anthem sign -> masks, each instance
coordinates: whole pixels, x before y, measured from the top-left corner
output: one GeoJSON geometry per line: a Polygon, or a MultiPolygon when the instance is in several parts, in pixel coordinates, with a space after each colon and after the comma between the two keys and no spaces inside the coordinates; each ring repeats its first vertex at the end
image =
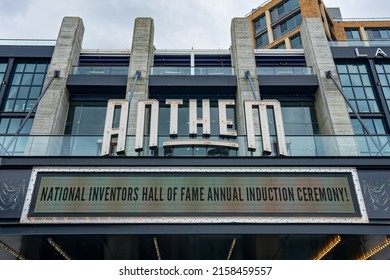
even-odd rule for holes
{"type": "Polygon", "coordinates": [[[160,221],[177,222],[192,222],[196,221],[221,222],[229,221],[246,222],[276,221],[293,222],[305,221],[309,218],[318,222],[361,222],[365,220],[365,206],[359,204],[361,192],[355,177],[357,172],[352,169],[279,169],[233,168],[227,169],[219,168],[205,169],[197,168],[164,169],[152,168],[147,170],[139,169],[126,169],[100,168],[96,169],[76,168],[64,169],[58,168],[34,169],[24,209],[22,222],[38,222],[42,223],[63,222],[156,222],[160,221]]]}
{"type": "MultiPolygon", "coordinates": [[[[189,106],[188,139],[176,139],[178,135],[178,125],[180,121],[178,111],[183,104],[183,99],[166,99],[164,103],[170,107],[170,121],[169,134],[172,139],[163,142],[164,147],[187,146],[219,146],[238,149],[239,145],[238,142],[231,140],[215,140],[209,138],[211,134],[210,103],[210,99],[205,99],[201,100],[202,106],[202,117],[198,118],[198,100],[194,99],[189,99],[189,106]],[[198,135],[198,127],[202,127],[202,133],[203,139],[198,139],[194,137],[198,135]]],[[[244,102],[247,137],[247,146],[249,150],[255,151],[257,147],[255,139],[256,124],[258,124],[261,131],[263,154],[272,154],[272,147],[267,109],[272,109],[275,121],[275,128],[277,136],[278,154],[286,157],[287,151],[283,121],[280,103],[276,100],[249,100],[244,102]],[[254,109],[258,112],[256,121],[253,115],[254,109]]],[[[110,155],[113,143],[113,139],[115,139],[117,153],[126,153],[126,143],[129,103],[127,100],[109,100],[107,110],[102,149],[101,155],[110,155]],[[119,125],[113,126],[115,115],[120,110],[119,119],[119,125]]],[[[145,126],[149,127],[149,148],[153,149],[158,147],[158,134],[159,112],[160,101],[153,99],[138,101],[135,142],[135,151],[142,151],[144,147],[145,126]],[[150,111],[147,118],[145,117],[147,109],[150,111]]],[[[225,99],[218,100],[219,122],[219,136],[227,138],[237,137],[237,131],[231,128],[233,124],[233,120],[227,118],[226,110],[227,106],[235,106],[235,100],[225,99]]]]}

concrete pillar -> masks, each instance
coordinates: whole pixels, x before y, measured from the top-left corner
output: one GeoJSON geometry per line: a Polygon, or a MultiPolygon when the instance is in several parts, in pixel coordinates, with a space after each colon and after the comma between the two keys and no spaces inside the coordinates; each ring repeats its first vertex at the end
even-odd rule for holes
{"type": "Polygon", "coordinates": [[[337,71],[323,27],[322,23],[320,18],[308,18],[303,20],[301,27],[301,33],[307,65],[312,66],[318,77],[319,83],[319,88],[316,94],[316,108],[317,116],[322,134],[335,135],[353,135],[353,131],[348,111],[344,99],[331,79],[326,78],[325,71],[332,71],[335,78],[338,83],[337,71]]]}
{"type": "Polygon", "coordinates": [[[269,10],[266,10],[265,14],[266,18],[267,29],[269,41],[269,45],[270,44],[274,42],[274,36],[272,26],[272,21],[271,14],[269,10]]]}
{"type": "MultiPolygon", "coordinates": [[[[301,26],[301,33],[307,65],[312,66],[318,77],[319,87],[315,95],[315,106],[317,118],[319,124],[320,130],[323,135],[352,135],[354,134],[346,104],[341,94],[332,80],[327,78],[325,72],[330,70],[333,74],[338,84],[339,82],[336,68],[324,29],[320,18],[305,18],[301,26]]],[[[356,144],[351,142],[351,138],[336,138],[334,145],[327,145],[327,148],[337,149],[340,151],[332,151],[332,153],[349,154],[356,153],[356,144]]]]}
{"type": "Polygon", "coordinates": [[[55,78],[40,103],[37,109],[31,131],[31,135],[62,135],[64,132],[69,106],[69,93],[66,87],[66,83],[68,75],[71,70],[72,66],[77,65],[80,53],[84,31],[84,26],[81,18],[75,17],[65,17],[62,22],[59,34],[45,81],[45,86],[49,82],[55,70],[61,70],[60,78],[55,78]]]}
{"type": "Polygon", "coordinates": [[[250,26],[250,21],[246,18],[235,18],[232,20],[231,31],[231,36],[232,44],[231,48],[232,60],[235,70],[237,78],[237,86],[236,108],[237,130],[239,135],[246,135],[245,122],[244,100],[254,100],[248,79],[244,76],[246,71],[250,71],[255,91],[256,98],[260,100],[260,94],[256,71],[256,67],[253,44],[251,39],[250,26]]]}
{"type": "MultiPolygon", "coordinates": [[[[129,69],[129,73],[127,87],[127,99],[134,84],[136,70],[141,72],[141,77],[137,82],[131,102],[129,113],[127,134],[133,136],[136,134],[137,105],[140,100],[148,99],[149,95],[148,88],[150,69],[153,64],[154,56],[154,23],[152,18],[136,18],[134,28],[131,53],[129,69]]],[[[135,143],[133,138],[127,140],[126,154],[131,155],[135,153],[135,143]]]]}

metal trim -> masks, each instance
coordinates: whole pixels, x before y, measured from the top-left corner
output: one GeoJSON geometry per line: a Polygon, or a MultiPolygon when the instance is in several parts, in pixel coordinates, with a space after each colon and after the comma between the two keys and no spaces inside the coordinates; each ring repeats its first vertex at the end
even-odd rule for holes
{"type": "Polygon", "coordinates": [[[234,148],[238,149],[239,147],[239,143],[231,141],[221,140],[200,139],[187,139],[183,140],[166,140],[162,143],[164,147],[183,146],[212,146],[223,147],[234,148]]]}

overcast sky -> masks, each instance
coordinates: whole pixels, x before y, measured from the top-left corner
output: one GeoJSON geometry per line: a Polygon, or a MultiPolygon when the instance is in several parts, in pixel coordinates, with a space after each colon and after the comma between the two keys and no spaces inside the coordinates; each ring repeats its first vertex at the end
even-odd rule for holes
{"type": "MultiPolygon", "coordinates": [[[[242,17],[261,4],[266,0],[0,0],[0,39],[56,39],[63,16],[78,16],[82,18],[86,29],[82,48],[103,49],[129,49],[131,45],[131,39],[135,17],[153,17],[155,25],[155,46],[159,49],[184,49],[193,48],[202,49],[209,48],[214,49],[218,48],[227,49],[230,45],[230,26],[232,17],[242,17]]],[[[344,18],[355,18],[390,17],[390,1],[386,0],[324,0],[328,7],[340,7],[344,18]]]]}

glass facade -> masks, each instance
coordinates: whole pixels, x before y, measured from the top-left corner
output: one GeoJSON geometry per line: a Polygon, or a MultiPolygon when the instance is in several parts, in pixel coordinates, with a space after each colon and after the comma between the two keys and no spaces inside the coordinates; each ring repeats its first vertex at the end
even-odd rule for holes
{"type": "Polygon", "coordinates": [[[35,104],[36,101],[41,93],[48,64],[47,62],[33,61],[17,61],[15,64],[11,79],[11,84],[8,88],[6,99],[2,109],[3,112],[27,112],[31,110],[35,104]]]}
{"type": "Polygon", "coordinates": [[[390,65],[389,63],[377,62],[375,66],[380,82],[384,95],[388,109],[390,110],[390,65]]]}
{"type": "Polygon", "coordinates": [[[83,101],[81,102],[71,102],[69,110],[67,124],[66,122],[65,134],[78,135],[102,135],[104,131],[104,126],[105,122],[107,102],[105,101],[99,101],[93,102],[83,101]]]}
{"type": "Polygon", "coordinates": [[[350,62],[348,63],[338,63],[337,68],[339,73],[340,81],[343,87],[344,94],[345,94],[355,110],[359,113],[377,113],[381,112],[378,102],[368,71],[367,67],[364,63],[358,62],[350,62]]]}

